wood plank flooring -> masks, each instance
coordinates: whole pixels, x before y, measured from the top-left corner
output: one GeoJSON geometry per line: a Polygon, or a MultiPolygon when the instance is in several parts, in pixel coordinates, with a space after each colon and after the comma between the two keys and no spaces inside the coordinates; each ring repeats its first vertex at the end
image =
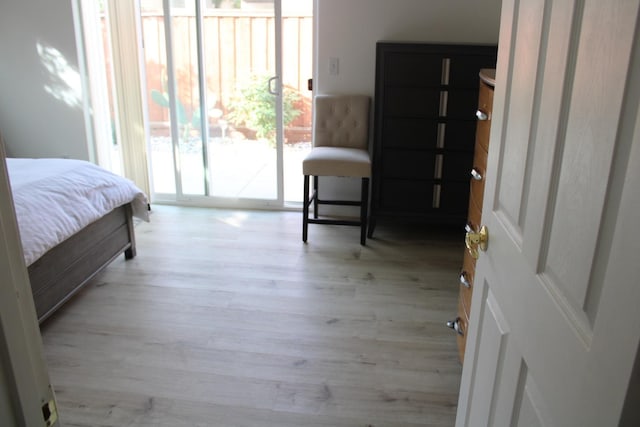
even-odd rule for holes
{"type": "Polygon", "coordinates": [[[361,248],[358,228],[310,224],[308,244],[301,243],[301,214],[296,212],[242,211],[155,206],[150,223],[136,225],[138,256],[130,262],[120,258],[42,326],[45,354],[58,401],[61,420],[65,426],[227,426],[242,427],[453,426],[461,369],[457,356],[455,334],[443,325],[457,313],[457,278],[462,260],[462,234],[426,229],[378,227],[375,238],[361,248]]]}

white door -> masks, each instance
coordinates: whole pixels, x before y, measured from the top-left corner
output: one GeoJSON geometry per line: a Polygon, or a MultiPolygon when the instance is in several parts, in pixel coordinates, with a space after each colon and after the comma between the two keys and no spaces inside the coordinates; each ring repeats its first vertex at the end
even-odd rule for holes
{"type": "Polygon", "coordinates": [[[638,22],[639,0],[579,1],[504,0],[483,220],[489,231],[488,249],[478,260],[468,339],[456,426],[617,426],[622,414],[638,416],[637,402],[624,403],[628,391],[637,392],[638,381],[628,389],[640,341],[640,150],[640,42],[638,22]]]}

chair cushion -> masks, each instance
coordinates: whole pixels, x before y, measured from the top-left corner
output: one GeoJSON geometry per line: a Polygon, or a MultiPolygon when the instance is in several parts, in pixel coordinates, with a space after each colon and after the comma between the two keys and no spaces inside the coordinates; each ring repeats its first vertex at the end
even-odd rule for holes
{"type": "Polygon", "coordinates": [[[371,160],[367,150],[355,148],[329,147],[314,147],[303,161],[303,174],[314,176],[333,176],[356,177],[371,177],[371,160]]]}

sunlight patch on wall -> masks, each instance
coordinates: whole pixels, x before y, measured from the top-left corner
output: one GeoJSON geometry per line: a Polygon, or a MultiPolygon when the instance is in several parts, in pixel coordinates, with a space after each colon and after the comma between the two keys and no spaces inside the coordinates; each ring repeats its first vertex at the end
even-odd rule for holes
{"type": "Polygon", "coordinates": [[[44,87],[45,91],[58,100],[73,108],[82,108],[82,87],[81,78],[79,72],[71,66],[61,52],[57,49],[53,47],[44,45],[38,41],[37,46],[37,51],[43,66],[48,73],[49,81],[44,87]]]}

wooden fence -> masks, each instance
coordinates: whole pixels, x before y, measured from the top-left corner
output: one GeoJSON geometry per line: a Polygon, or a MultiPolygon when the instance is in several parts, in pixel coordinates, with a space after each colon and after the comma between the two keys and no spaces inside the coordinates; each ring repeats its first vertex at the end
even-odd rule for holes
{"type": "MultiPolygon", "coordinates": [[[[209,111],[216,109],[224,115],[228,113],[228,106],[240,87],[253,76],[275,76],[275,57],[274,18],[266,16],[249,16],[243,13],[203,17],[203,32],[207,98],[209,111]]],[[[296,91],[299,97],[296,107],[302,113],[287,127],[285,135],[289,141],[308,140],[311,123],[311,93],[307,88],[307,81],[312,75],[312,17],[284,17],[283,22],[283,83],[286,90],[296,91]]],[[[188,116],[199,107],[196,27],[194,16],[174,16],[172,20],[173,56],[175,67],[178,97],[188,116]]],[[[141,16],[146,68],[147,91],[150,121],[157,124],[169,122],[168,110],[159,105],[151,99],[151,90],[166,91],[166,54],[163,16],[146,14],[141,16]]],[[[216,119],[213,114],[209,119],[211,125],[215,126],[216,119]]]]}

